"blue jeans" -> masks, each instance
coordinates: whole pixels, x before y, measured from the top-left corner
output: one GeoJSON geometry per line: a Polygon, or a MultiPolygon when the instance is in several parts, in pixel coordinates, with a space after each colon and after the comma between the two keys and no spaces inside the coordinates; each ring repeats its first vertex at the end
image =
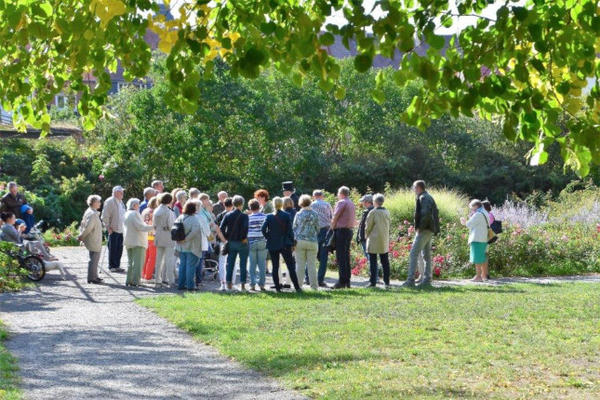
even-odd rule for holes
{"type": "Polygon", "coordinates": [[[258,285],[263,288],[265,284],[266,262],[267,258],[266,240],[257,240],[259,241],[252,242],[249,246],[249,260],[250,284],[254,286],[257,282],[256,275],[256,268],[258,265],[258,285]]]}
{"type": "Polygon", "coordinates": [[[318,250],[317,257],[319,261],[318,276],[318,283],[320,284],[324,282],[325,277],[327,268],[328,260],[328,255],[329,257],[328,251],[326,247],[326,237],[329,227],[325,227],[320,229],[318,236],[318,250]]]}
{"type": "Polygon", "coordinates": [[[227,283],[232,283],[236,257],[239,255],[240,263],[239,262],[240,272],[240,282],[245,285],[247,277],[247,262],[249,254],[249,247],[247,243],[243,243],[240,241],[228,241],[229,251],[227,261],[227,270],[226,279],[227,283]]]}
{"type": "Polygon", "coordinates": [[[195,289],[195,284],[194,280],[196,269],[198,262],[199,258],[191,252],[180,252],[180,256],[178,289],[182,290],[183,288],[191,289],[195,289]]]}

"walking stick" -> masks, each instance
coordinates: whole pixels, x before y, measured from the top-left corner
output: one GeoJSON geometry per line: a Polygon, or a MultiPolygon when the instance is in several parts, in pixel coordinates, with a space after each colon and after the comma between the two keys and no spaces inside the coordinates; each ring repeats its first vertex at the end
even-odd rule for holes
{"type": "Polygon", "coordinates": [[[100,267],[98,271],[99,275],[101,273],[104,261],[106,257],[107,249],[108,246],[102,246],[102,254],[100,262],[100,267]]]}

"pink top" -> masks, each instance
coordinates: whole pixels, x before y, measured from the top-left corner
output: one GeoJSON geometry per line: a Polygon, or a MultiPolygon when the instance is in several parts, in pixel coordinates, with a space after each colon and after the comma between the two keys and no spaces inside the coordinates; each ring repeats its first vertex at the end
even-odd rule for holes
{"type": "Polygon", "coordinates": [[[489,218],[489,224],[491,225],[495,220],[495,218],[492,212],[488,212],[489,218]]]}
{"type": "Polygon", "coordinates": [[[356,220],[355,210],[355,206],[349,198],[344,198],[346,199],[341,200],[336,203],[334,214],[334,218],[338,217],[335,228],[350,228],[350,229],[354,228],[356,220]]]}

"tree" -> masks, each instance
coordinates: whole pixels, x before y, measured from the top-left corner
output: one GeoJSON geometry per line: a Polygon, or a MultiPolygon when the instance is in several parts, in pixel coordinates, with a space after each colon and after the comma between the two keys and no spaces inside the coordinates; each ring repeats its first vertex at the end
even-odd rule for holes
{"type": "MultiPolygon", "coordinates": [[[[472,116],[475,112],[487,118],[501,118],[505,137],[534,143],[530,154],[531,164],[543,164],[548,158],[547,148],[558,142],[565,163],[582,175],[588,174],[591,163],[600,163],[600,83],[598,79],[600,66],[600,8],[593,0],[527,0],[524,7],[505,0],[494,18],[483,17],[480,12],[494,0],[468,0],[456,1],[432,0],[375,0],[373,4],[384,12],[377,18],[357,0],[256,1],[252,0],[198,0],[182,3],[177,19],[167,20],[160,14],[157,2],[146,0],[0,0],[0,95],[3,107],[15,110],[15,123],[22,129],[28,123],[48,131],[50,122],[46,106],[54,95],[68,88],[80,95],[79,107],[85,129],[91,129],[102,114],[110,82],[108,71],[115,71],[119,59],[129,80],[148,74],[152,54],[143,36],[148,28],[159,35],[159,49],[167,54],[168,86],[164,96],[167,104],[180,111],[194,112],[198,105],[203,78],[213,76],[215,59],[220,58],[230,65],[233,74],[256,79],[263,68],[271,65],[288,75],[299,86],[308,75],[317,76],[319,87],[341,99],[346,95],[340,79],[340,64],[324,50],[339,35],[347,48],[356,43],[358,53],[354,60],[355,69],[363,73],[369,70],[376,55],[390,57],[402,52],[402,61],[392,78],[400,87],[420,77],[424,83],[402,116],[405,122],[423,129],[445,114],[472,116]],[[436,30],[439,26],[450,27],[462,16],[476,16],[477,23],[455,34],[448,43],[436,30]],[[341,9],[347,21],[343,26],[325,25],[327,16],[341,9]],[[94,88],[84,84],[87,73],[99,78],[94,88]],[[418,51],[424,42],[430,47],[424,55],[418,51]],[[569,115],[563,127],[560,122],[564,112],[569,115]]],[[[380,103],[384,101],[383,83],[388,77],[380,72],[371,95],[380,103]]]]}

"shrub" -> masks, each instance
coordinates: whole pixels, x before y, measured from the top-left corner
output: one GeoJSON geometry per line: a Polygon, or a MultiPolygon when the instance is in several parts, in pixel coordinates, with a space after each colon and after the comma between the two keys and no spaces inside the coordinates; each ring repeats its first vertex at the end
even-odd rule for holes
{"type": "Polygon", "coordinates": [[[44,232],[44,239],[49,246],[78,246],[79,242],[77,238],[79,234],[78,225],[79,227],[79,222],[74,222],[65,229],[65,230],[61,232],[56,230],[56,228],[52,228],[44,232]]]}
{"type": "Polygon", "coordinates": [[[25,275],[26,271],[21,269],[17,261],[13,258],[7,255],[5,252],[10,251],[15,251],[16,247],[14,244],[0,241],[0,292],[16,290],[22,286],[22,280],[25,275]]]}

